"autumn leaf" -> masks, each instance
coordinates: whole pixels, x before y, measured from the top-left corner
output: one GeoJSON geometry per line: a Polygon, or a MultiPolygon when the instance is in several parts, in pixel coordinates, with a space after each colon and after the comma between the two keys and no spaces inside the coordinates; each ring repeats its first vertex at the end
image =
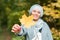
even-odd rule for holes
{"type": "Polygon", "coordinates": [[[33,16],[32,15],[27,17],[25,14],[24,14],[21,19],[18,20],[22,23],[20,24],[23,24],[26,28],[30,28],[31,26],[35,24],[35,22],[33,20],[33,16]]]}

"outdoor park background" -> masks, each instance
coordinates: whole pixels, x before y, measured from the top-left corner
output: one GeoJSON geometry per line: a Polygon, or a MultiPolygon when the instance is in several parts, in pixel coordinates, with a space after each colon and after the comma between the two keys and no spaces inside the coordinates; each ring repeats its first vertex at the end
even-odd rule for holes
{"type": "Polygon", "coordinates": [[[38,3],[39,4],[44,8],[44,17],[43,15],[42,19],[47,22],[52,32],[52,33],[54,40],[60,40],[60,0],[0,0],[0,40],[25,40],[25,37],[23,36],[19,36],[13,35],[15,34],[11,32],[11,29],[14,24],[17,23],[20,25],[21,23],[19,21],[19,17],[20,19],[22,15],[25,14],[28,16],[29,15],[28,12],[29,8],[34,4],[38,3]]]}

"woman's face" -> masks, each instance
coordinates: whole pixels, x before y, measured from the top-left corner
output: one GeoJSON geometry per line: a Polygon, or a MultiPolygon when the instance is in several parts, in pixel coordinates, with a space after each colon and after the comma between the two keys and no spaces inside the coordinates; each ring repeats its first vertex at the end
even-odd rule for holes
{"type": "Polygon", "coordinates": [[[36,22],[40,17],[40,11],[37,9],[36,9],[32,11],[33,18],[36,22]]]}

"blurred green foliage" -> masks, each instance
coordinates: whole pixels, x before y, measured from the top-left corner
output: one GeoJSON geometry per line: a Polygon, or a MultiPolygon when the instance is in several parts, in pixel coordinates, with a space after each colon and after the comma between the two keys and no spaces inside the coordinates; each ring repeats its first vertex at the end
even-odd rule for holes
{"type": "Polygon", "coordinates": [[[8,19],[8,30],[12,30],[11,29],[14,24],[21,24],[19,22],[19,18],[21,15],[19,13],[15,12],[11,14],[9,14],[8,19]]]}
{"type": "Polygon", "coordinates": [[[13,36],[12,40],[25,40],[25,37],[23,36],[15,36],[17,35],[13,36]]]}

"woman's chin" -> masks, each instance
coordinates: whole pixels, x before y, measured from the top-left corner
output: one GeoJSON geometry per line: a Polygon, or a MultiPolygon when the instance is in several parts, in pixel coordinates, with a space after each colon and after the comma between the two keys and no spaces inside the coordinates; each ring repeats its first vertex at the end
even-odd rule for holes
{"type": "Polygon", "coordinates": [[[39,19],[35,18],[32,20],[36,21],[39,19]]]}

